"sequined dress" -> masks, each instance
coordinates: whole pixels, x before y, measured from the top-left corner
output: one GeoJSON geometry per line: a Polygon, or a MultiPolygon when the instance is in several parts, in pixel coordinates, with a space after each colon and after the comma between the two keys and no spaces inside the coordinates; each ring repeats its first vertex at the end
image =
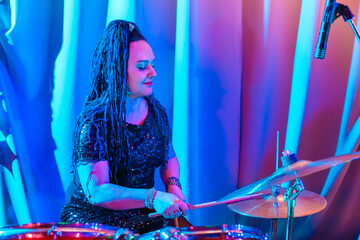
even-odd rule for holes
{"type": "MultiPolygon", "coordinates": [[[[155,117],[153,108],[149,107],[148,115],[142,125],[137,125],[127,124],[126,126],[129,142],[129,156],[131,156],[131,169],[127,171],[123,169],[116,176],[117,183],[110,179],[112,183],[127,187],[148,189],[154,187],[154,177],[155,169],[159,167],[169,159],[175,155],[171,143],[165,149],[165,138],[159,129],[155,117]]],[[[63,206],[60,218],[61,222],[99,223],[129,229],[136,233],[141,234],[159,229],[165,227],[169,222],[162,217],[149,218],[148,214],[154,211],[147,208],[124,210],[112,210],[97,206],[93,206],[86,197],[80,184],[78,184],[77,188],[68,203],[63,206]]],[[[99,155],[94,146],[96,131],[92,123],[87,123],[83,128],[77,148],[74,155],[75,162],[78,160],[90,162],[95,162],[99,155]],[[91,131],[89,135],[87,131],[91,131]]],[[[115,170],[110,167],[110,172],[115,170]]],[[[163,110],[161,114],[167,114],[163,110]]]]}

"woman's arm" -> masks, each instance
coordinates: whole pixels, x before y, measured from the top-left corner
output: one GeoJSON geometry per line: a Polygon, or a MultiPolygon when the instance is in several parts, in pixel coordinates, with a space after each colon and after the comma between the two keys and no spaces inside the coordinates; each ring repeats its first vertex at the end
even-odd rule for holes
{"type": "MultiPolygon", "coordinates": [[[[178,160],[176,156],[170,158],[165,166],[160,169],[160,173],[163,183],[166,184],[166,181],[171,177],[177,177],[175,178],[179,179],[180,172],[180,168],[178,160]]],[[[167,188],[167,192],[171,193],[175,195],[181,199],[182,201],[186,202],[186,200],[184,196],[180,187],[180,186],[172,184],[170,184],[167,188]]]]}
{"type": "Polygon", "coordinates": [[[109,167],[107,161],[100,161],[95,163],[89,163],[85,165],[81,165],[77,167],[77,169],[79,176],[80,182],[86,196],[92,204],[103,207],[113,210],[122,210],[138,208],[144,208],[145,206],[144,202],[146,198],[149,189],[142,189],[128,188],[113,184],[109,183],[109,167]]]}
{"type": "Polygon", "coordinates": [[[151,192],[156,194],[151,195],[153,206],[157,212],[162,214],[166,218],[173,218],[180,215],[182,211],[185,215],[188,208],[186,204],[179,199],[176,195],[159,191],[149,191],[149,189],[142,189],[128,188],[109,183],[109,169],[107,161],[100,161],[96,163],[90,163],[77,167],[78,172],[81,185],[84,191],[86,196],[93,205],[99,206],[113,210],[122,210],[140,208],[145,208],[145,200],[151,192]]]}

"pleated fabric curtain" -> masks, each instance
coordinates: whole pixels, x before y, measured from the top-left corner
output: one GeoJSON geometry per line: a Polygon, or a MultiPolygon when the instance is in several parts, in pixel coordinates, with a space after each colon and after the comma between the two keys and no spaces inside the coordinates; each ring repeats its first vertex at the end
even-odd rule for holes
{"type": "MultiPolygon", "coordinates": [[[[1,33],[1,46],[7,60],[0,63],[1,89],[4,94],[16,158],[11,165],[1,166],[0,225],[59,221],[60,208],[65,202],[66,191],[71,181],[72,131],[90,84],[88,77],[92,53],[104,28],[110,20],[122,18],[136,22],[152,47],[156,58],[157,77],[154,88],[155,95],[167,109],[173,129],[173,144],[181,165],[181,180],[188,203],[197,204],[218,200],[237,189],[269,176],[276,170],[276,156],[286,149],[297,154],[298,159],[314,161],[359,150],[360,125],[360,107],[359,72],[360,54],[359,43],[348,23],[340,17],[331,26],[325,60],[318,60],[313,57],[326,0],[289,1],[285,0],[198,0],[168,1],[164,0],[98,1],[93,0],[23,1],[11,0],[16,20],[14,27],[7,35],[1,33]],[[277,152],[277,133],[279,137],[277,152]]],[[[327,199],[327,208],[311,216],[294,219],[293,239],[356,239],[360,234],[360,218],[357,200],[360,196],[360,190],[356,185],[359,181],[359,161],[302,177],[306,190],[321,194],[327,199]]],[[[234,224],[256,227],[269,234],[270,220],[245,216],[232,211],[224,205],[189,211],[188,219],[195,226],[234,224]]],[[[355,15],[354,22],[359,27],[360,0],[344,1],[355,15]]],[[[285,238],[286,219],[279,219],[278,238],[285,238]]],[[[159,190],[165,189],[157,175],[156,186],[159,190]]]]}

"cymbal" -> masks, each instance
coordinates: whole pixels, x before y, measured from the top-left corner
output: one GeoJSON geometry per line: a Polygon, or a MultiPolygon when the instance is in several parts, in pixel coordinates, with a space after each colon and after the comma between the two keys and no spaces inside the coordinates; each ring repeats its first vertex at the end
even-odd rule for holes
{"type": "MultiPolygon", "coordinates": [[[[287,218],[288,210],[287,202],[284,202],[284,197],[286,190],[285,188],[280,188],[280,194],[277,196],[273,196],[272,192],[272,188],[268,188],[270,189],[263,190],[257,193],[263,193],[263,194],[245,201],[241,201],[227,204],[230,210],[243,215],[255,217],[272,219],[287,218]]],[[[294,217],[301,217],[310,215],[318,212],[324,209],[327,203],[326,199],[318,194],[306,190],[302,190],[299,194],[296,199],[296,203],[294,209],[294,217]]]]}
{"type": "Polygon", "coordinates": [[[278,184],[293,180],[297,178],[309,175],[313,173],[317,172],[333,167],[337,165],[355,160],[360,158],[360,151],[344,155],[341,155],[325,159],[316,161],[300,160],[288,166],[279,168],[270,176],[255,182],[249,185],[239,189],[227,195],[218,201],[225,201],[237,198],[245,195],[252,194],[278,184]]]}

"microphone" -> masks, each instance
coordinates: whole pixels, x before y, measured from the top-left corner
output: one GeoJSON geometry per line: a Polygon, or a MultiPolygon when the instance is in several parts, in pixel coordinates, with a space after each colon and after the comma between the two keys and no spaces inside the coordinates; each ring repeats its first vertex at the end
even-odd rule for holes
{"type": "Polygon", "coordinates": [[[324,59],[327,45],[327,42],[329,34],[331,23],[339,16],[336,16],[336,9],[337,5],[336,0],[327,0],[325,7],[320,31],[317,44],[315,51],[314,57],[317,59],[324,59]]]}

